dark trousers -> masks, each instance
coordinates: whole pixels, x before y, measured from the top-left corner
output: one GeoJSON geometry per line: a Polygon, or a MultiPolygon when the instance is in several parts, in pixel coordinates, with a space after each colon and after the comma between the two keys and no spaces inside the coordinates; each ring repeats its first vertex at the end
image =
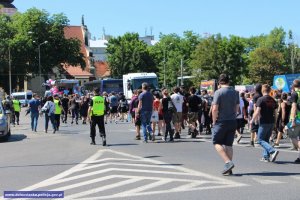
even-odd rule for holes
{"type": "Polygon", "coordinates": [[[57,131],[60,125],[60,114],[55,114],[55,119],[56,129],[57,131]]]}
{"type": "Polygon", "coordinates": [[[210,116],[209,115],[209,111],[204,111],[204,115],[205,121],[204,127],[206,128],[206,132],[209,133],[211,132],[211,121],[212,121],[210,116]]]}
{"type": "Polygon", "coordinates": [[[79,110],[77,109],[73,109],[71,110],[72,116],[72,123],[75,118],[76,123],[77,121],[78,123],[79,114],[79,110]]]}
{"type": "Polygon", "coordinates": [[[69,108],[65,107],[63,109],[63,122],[66,122],[67,121],[68,109],[69,108]]]}
{"type": "Polygon", "coordinates": [[[96,125],[98,125],[99,131],[100,133],[100,137],[106,137],[104,121],[104,115],[102,116],[93,116],[91,117],[90,134],[90,138],[91,136],[92,140],[94,140],[96,136],[96,125]]]}
{"type": "Polygon", "coordinates": [[[165,131],[165,135],[164,136],[166,140],[167,137],[169,133],[169,135],[171,140],[173,140],[173,135],[174,133],[171,125],[172,119],[172,113],[168,112],[164,112],[166,113],[163,113],[163,118],[165,122],[166,127],[165,131]]]}
{"type": "Polygon", "coordinates": [[[47,114],[45,114],[45,131],[49,130],[48,129],[48,125],[50,120],[52,125],[53,130],[56,130],[55,117],[55,115],[54,114],[50,114],[50,116],[47,114]]]}
{"type": "Polygon", "coordinates": [[[14,111],[13,115],[14,113],[13,120],[14,125],[15,123],[19,124],[19,120],[20,112],[14,111]]]}

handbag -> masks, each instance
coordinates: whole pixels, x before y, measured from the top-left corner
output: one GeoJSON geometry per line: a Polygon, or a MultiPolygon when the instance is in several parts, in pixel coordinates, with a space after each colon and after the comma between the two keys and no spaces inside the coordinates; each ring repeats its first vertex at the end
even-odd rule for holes
{"type": "Polygon", "coordinates": [[[293,122],[290,122],[286,125],[287,131],[288,136],[291,138],[295,138],[300,137],[300,119],[296,118],[295,122],[296,126],[295,127],[291,127],[292,123],[293,122]]]}
{"type": "Polygon", "coordinates": [[[159,120],[159,118],[158,111],[153,111],[151,117],[151,122],[158,122],[159,120]]]}

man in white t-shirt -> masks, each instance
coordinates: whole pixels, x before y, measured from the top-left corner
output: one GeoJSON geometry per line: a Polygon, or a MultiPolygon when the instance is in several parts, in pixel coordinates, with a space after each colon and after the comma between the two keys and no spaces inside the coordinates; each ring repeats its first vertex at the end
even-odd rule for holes
{"type": "Polygon", "coordinates": [[[181,125],[182,121],[182,109],[184,101],[184,97],[180,94],[180,88],[178,87],[176,87],[173,89],[174,93],[175,94],[171,95],[171,99],[173,103],[176,108],[177,112],[173,114],[173,118],[172,120],[175,127],[175,131],[176,131],[174,138],[176,139],[180,138],[181,125]]]}

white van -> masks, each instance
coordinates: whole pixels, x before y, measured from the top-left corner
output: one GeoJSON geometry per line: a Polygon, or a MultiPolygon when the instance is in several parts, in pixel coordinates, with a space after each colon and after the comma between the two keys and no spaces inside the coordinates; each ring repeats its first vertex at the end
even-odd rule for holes
{"type": "Polygon", "coordinates": [[[12,93],[12,95],[14,98],[15,99],[19,100],[22,106],[23,107],[27,106],[29,101],[32,99],[33,93],[30,91],[26,91],[28,92],[18,92],[12,93]]]}

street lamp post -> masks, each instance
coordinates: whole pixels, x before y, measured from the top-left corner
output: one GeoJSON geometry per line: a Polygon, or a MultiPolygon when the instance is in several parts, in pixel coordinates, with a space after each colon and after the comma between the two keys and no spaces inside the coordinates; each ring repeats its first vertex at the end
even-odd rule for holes
{"type": "Polygon", "coordinates": [[[12,77],[11,70],[11,50],[9,45],[8,50],[8,56],[9,62],[8,60],[9,64],[8,62],[9,66],[9,95],[13,94],[12,93],[12,79],[11,75],[12,77]]]}
{"type": "Polygon", "coordinates": [[[181,86],[185,85],[183,83],[183,59],[181,59],[181,86]]]}
{"type": "MultiPolygon", "coordinates": [[[[44,41],[44,42],[39,44],[38,47],[39,62],[39,84],[42,84],[41,73],[41,54],[40,50],[41,46],[48,43],[48,41],[44,41]]],[[[41,94],[41,87],[40,85],[39,90],[40,96],[41,94]]]]}
{"type": "Polygon", "coordinates": [[[165,75],[166,65],[166,60],[165,56],[166,52],[166,49],[164,49],[164,62],[163,60],[164,64],[164,75],[163,73],[164,77],[164,87],[166,87],[166,79],[165,75]]]}

